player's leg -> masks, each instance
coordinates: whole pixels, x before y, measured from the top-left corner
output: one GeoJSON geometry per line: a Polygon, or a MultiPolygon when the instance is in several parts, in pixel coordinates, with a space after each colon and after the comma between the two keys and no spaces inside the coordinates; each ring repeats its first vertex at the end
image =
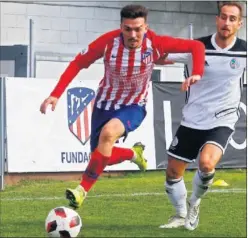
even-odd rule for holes
{"type": "Polygon", "coordinates": [[[111,113],[111,119],[103,127],[100,132],[97,147],[90,148],[92,149],[91,159],[89,164],[87,167],[82,179],[81,185],[87,193],[94,184],[99,176],[107,165],[113,164],[113,160],[116,159],[119,163],[118,159],[122,157],[122,152],[126,155],[125,159],[131,160],[138,165],[141,169],[146,170],[146,163],[143,158],[142,154],[143,150],[143,146],[137,143],[132,149],[120,148],[116,147],[113,151],[113,146],[118,139],[123,136],[126,137],[129,132],[134,130],[140,125],[144,118],[146,113],[142,107],[130,105],[122,108],[111,113]]]}
{"type": "MultiPolygon", "coordinates": [[[[126,119],[127,111],[121,109],[117,111],[103,111],[99,109],[95,108],[93,112],[92,119],[91,144],[91,159],[82,177],[82,180],[79,186],[75,189],[66,189],[66,195],[70,202],[70,205],[76,208],[82,205],[82,203],[88,192],[97,180],[99,176],[103,171],[108,164],[112,156],[112,151],[114,143],[122,136],[127,134],[129,130],[134,130],[137,125],[137,119],[134,121],[132,117],[129,121],[135,122],[134,126],[127,129],[126,126],[127,121],[126,119]]],[[[130,149],[126,149],[120,150],[116,151],[119,153],[119,157],[121,156],[121,152],[126,152],[126,158],[129,159],[137,160],[139,157],[135,151],[130,149]]],[[[131,109],[133,113],[138,119],[142,117],[141,114],[136,111],[131,109]]],[[[139,151],[140,149],[141,145],[135,145],[139,151]]],[[[117,156],[115,152],[115,158],[117,156]]]]}
{"type": "Polygon", "coordinates": [[[193,181],[193,191],[191,196],[189,200],[189,208],[187,217],[185,227],[190,230],[194,230],[198,226],[199,220],[199,209],[201,198],[205,195],[212,184],[215,173],[215,168],[224,153],[233,132],[230,128],[224,127],[217,127],[206,132],[205,142],[201,150],[199,164],[199,168],[196,172],[193,181]]]}
{"type": "Polygon", "coordinates": [[[95,107],[92,114],[91,133],[91,158],[89,163],[82,177],[80,185],[75,189],[66,189],[66,196],[69,201],[69,205],[75,208],[77,208],[81,206],[88,192],[95,183],[101,173],[102,173],[108,162],[112,153],[112,149],[113,145],[118,138],[124,133],[125,127],[119,119],[113,118],[114,111],[107,111],[99,109],[95,107]]]}
{"type": "Polygon", "coordinates": [[[186,204],[187,192],[183,178],[184,172],[187,166],[187,162],[174,158],[170,155],[168,158],[168,165],[166,171],[165,191],[169,199],[169,200],[175,209],[175,215],[171,216],[166,224],[161,225],[160,228],[175,228],[179,227],[184,226],[185,222],[185,218],[187,214],[187,208],[186,204]]]}
{"type": "MultiPolygon", "coordinates": [[[[137,162],[139,157],[143,158],[143,153],[145,146],[141,143],[139,142],[134,144],[133,148],[126,148],[114,146],[112,150],[112,154],[110,159],[108,163],[109,166],[121,163],[124,161],[137,162]]],[[[145,168],[147,167],[142,165],[140,169],[143,170],[147,169],[145,168]]],[[[145,163],[146,165],[146,160],[145,163]]]]}
{"type": "MultiPolygon", "coordinates": [[[[145,146],[140,142],[134,144],[132,148],[123,148],[115,146],[113,148],[111,157],[108,163],[108,165],[112,165],[120,163],[126,160],[128,160],[134,163],[138,166],[141,171],[145,171],[147,167],[147,162],[144,157],[143,153],[145,146]]],[[[118,118],[123,124],[125,128],[125,132],[123,135],[125,140],[128,135],[128,133],[133,131],[135,130],[140,126],[146,115],[146,111],[145,108],[137,105],[131,105],[123,108],[121,109],[123,110],[118,110],[115,115],[115,118],[118,118]]]]}
{"type": "Polygon", "coordinates": [[[199,138],[197,136],[197,131],[183,126],[180,126],[177,131],[175,136],[168,151],[168,164],[166,172],[165,190],[168,196],[169,200],[175,209],[175,215],[170,218],[167,224],[161,225],[160,228],[175,228],[180,227],[185,225],[185,220],[187,213],[187,192],[184,181],[183,176],[186,168],[189,163],[195,160],[198,154],[199,150],[201,146],[199,138]]]}

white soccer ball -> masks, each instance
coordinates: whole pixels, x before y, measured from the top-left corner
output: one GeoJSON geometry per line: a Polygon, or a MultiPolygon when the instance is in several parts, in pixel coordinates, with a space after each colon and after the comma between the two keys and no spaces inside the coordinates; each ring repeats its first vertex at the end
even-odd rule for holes
{"type": "Polygon", "coordinates": [[[69,208],[61,206],[62,207],[57,207],[51,210],[48,215],[45,222],[45,228],[48,235],[48,237],[64,237],[68,238],[73,237],[77,237],[80,231],[82,226],[82,222],[80,217],[78,213],[75,211],[69,208]]]}

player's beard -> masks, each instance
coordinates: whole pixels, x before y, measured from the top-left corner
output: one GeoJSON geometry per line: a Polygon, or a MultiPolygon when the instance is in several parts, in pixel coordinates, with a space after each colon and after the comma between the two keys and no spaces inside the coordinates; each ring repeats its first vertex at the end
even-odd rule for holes
{"type": "Polygon", "coordinates": [[[129,39],[128,42],[129,43],[128,46],[129,49],[135,49],[140,47],[139,41],[134,39],[129,39]]]}
{"type": "Polygon", "coordinates": [[[220,40],[224,41],[228,39],[229,39],[230,35],[231,37],[231,33],[230,29],[229,29],[225,26],[223,26],[219,27],[221,26],[217,27],[217,34],[220,40]]]}
{"type": "Polygon", "coordinates": [[[135,46],[129,45],[129,49],[135,49],[139,47],[135,46]]]}
{"type": "Polygon", "coordinates": [[[226,35],[221,33],[220,31],[219,35],[220,39],[225,40],[227,40],[232,38],[236,35],[235,34],[234,32],[230,32],[229,30],[230,33],[226,35]]]}

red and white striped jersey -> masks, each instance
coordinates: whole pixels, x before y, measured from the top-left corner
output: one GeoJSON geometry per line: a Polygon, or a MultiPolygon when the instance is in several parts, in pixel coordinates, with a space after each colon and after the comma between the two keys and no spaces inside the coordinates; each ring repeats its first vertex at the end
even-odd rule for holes
{"type": "Polygon", "coordinates": [[[167,36],[159,36],[150,30],[145,34],[141,48],[133,49],[129,49],[125,48],[122,35],[121,30],[114,30],[101,36],[89,45],[87,49],[78,54],[74,60],[70,63],[68,67],[62,75],[57,85],[51,94],[51,96],[60,97],[67,86],[82,68],[87,68],[99,58],[103,58],[104,62],[105,72],[103,77],[99,84],[95,104],[98,108],[102,108],[106,110],[114,109],[118,109],[123,105],[127,105],[136,104],[143,105],[146,103],[149,84],[155,61],[160,57],[166,53],[179,53],[188,52],[193,54],[193,68],[192,74],[202,75],[205,61],[205,49],[203,44],[197,41],[175,38],[167,36]]]}

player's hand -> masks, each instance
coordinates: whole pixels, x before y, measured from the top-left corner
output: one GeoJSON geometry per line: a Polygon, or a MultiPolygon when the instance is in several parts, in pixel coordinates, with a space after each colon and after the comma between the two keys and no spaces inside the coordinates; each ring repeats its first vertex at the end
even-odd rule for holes
{"type": "Polygon", "coordinates": [[[44,114],[46,113],[46,110],[49,104],[51,104],[52,111],[54,111],[56,107],[57,101],[58,103],[58,98],[50,96],[51,97],[49,97],[43,101],[43,102],[40,107],[40,112],[44,114]]]}
{"type": "Polygon", "coordinates": [[[199,75],[193,75],[189,77],[182,83],[181,88],[182,91],[187,91],[189,87],[193,84],[194,84],[201,79],[201,76],[199,75]]]}
{"type": "Polygon", "coordinates": [[[168,53],[165,53],[164,55],[160,57],[157,61],[153,62],[157,65],[163,65],[174,64],[174,61],[168,60],[166,59],[168,55],[168,53]]]}

